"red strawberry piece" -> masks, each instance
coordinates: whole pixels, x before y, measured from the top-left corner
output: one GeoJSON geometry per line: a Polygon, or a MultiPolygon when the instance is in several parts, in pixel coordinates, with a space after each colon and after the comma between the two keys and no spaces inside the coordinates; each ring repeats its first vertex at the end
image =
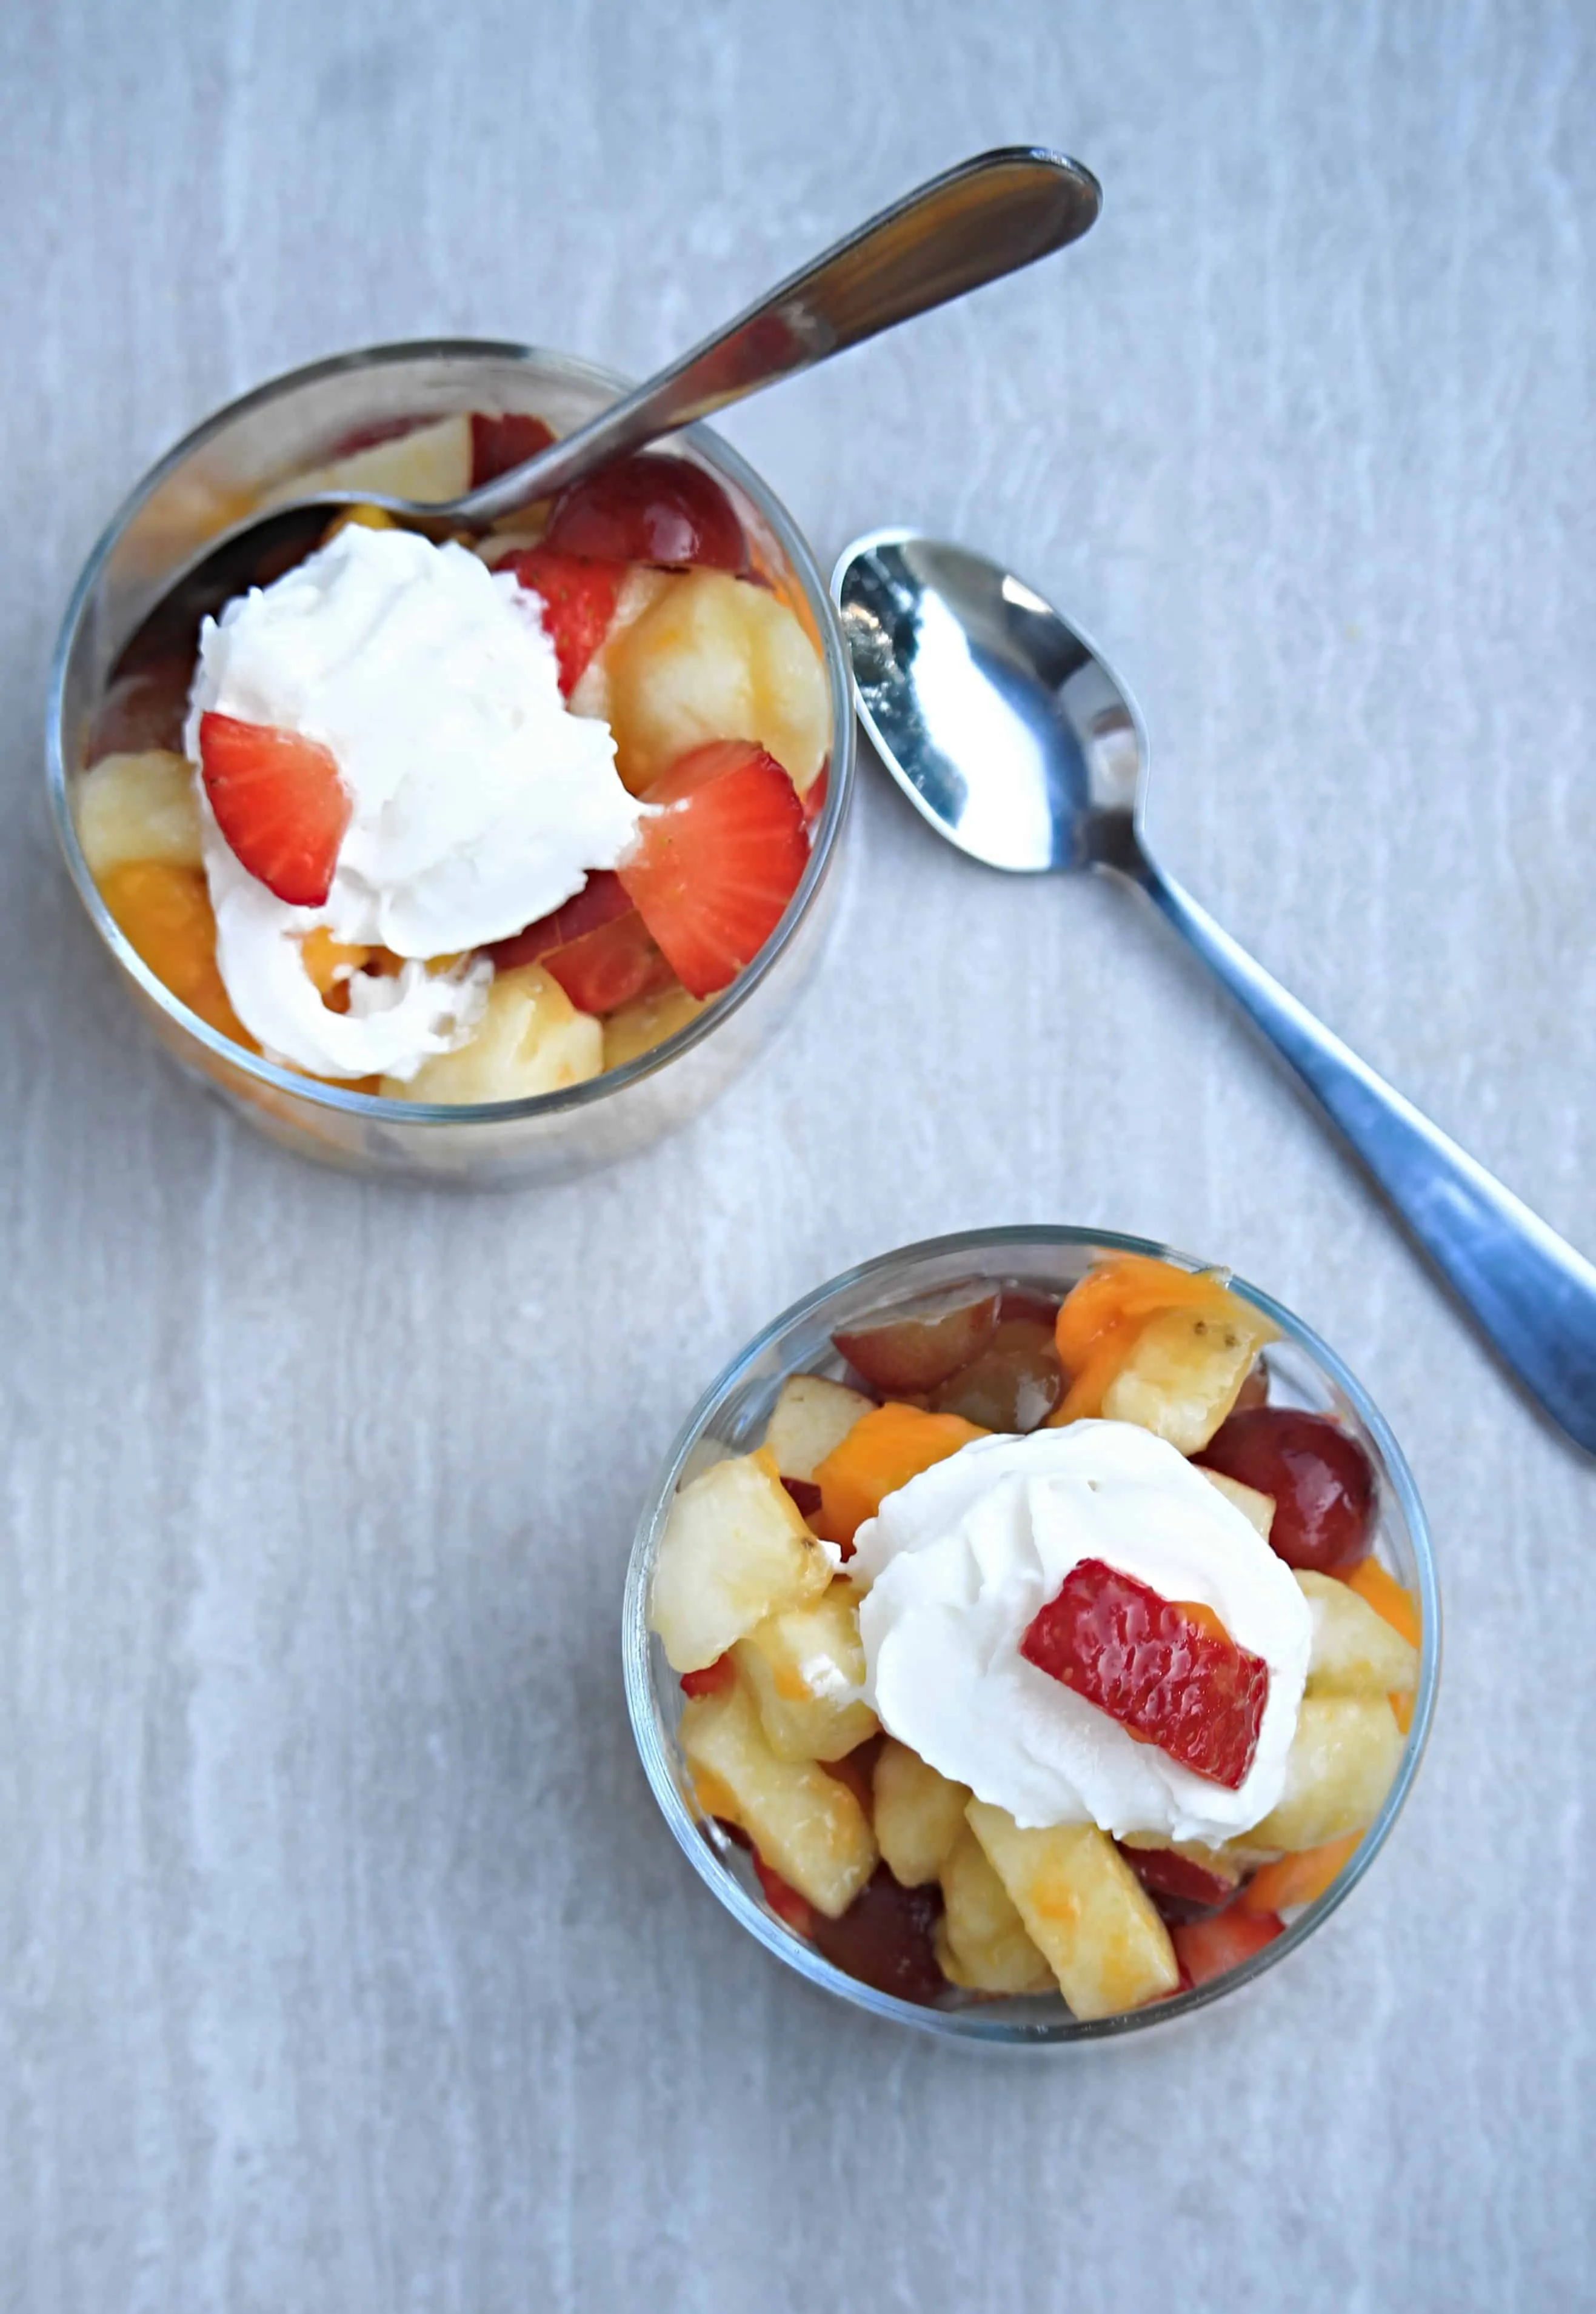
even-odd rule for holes
{"type": "Polygon", "coordinates": [[[515,934],[489,945],[484,951],[500,970],[532,962],[630,913],[634,906],[616,874],[609,870],[591,870],[582,889],[559,908],[515,934]]]}
{"type": "Polygon", "coordinates": [[[645,452],[614,463],[569,486],[556,500],[544,543],[565,554],[623,562],[643,562],[672,568],[712,567],[740,575],[748,567],[747,543],[738,517],[723,487],[702,468],[682,457],[645,452]]]}
{"type": "Polygon", "coordinates": [[[883,1863],[837,1921],[816,1913],[810,1931],[816,1947],[837,1967],[878,1990],[921,2005],[933,2004],[947,1988],[935,1957],[934,1929],[942,1909],[940,1889],[935,1885],[903,1888],[883,1863]]]}
{"type": "Polygon", "coordinates": [[[620,879],[683,985],[696,997],[705,998],[722,989],[753,959],[779,923],[810,857],[800,807],[788,775],[773,757],[749,741],[717,741],[687,753],[644,793],[643,802],[664,808],[646,817],[631,860],[619,870],[620,879]]]}
{"type": "Polygon", "coordinates": [[[634,1000],[670,985],[675,976],[639,914],[633,910],[544,955],[542,965],[580,1011],[603,1016],[634,1000]]]}
{"type": "Polygon", "coordinates": [[[813,825],[820,817],[826,803],[829,787],[829,760],[827,758],[800,799],[806,824],[813,825]]]}
{"type": "Polygon", "coordinates": [[[680,1685],[683,1693],[692,1699],[723,1691],[733,1684],[736,1675],[732,1656],[727,1651],[705,1667],[681,1674],[680,1685]]]}
{"type": "Polygon", "coordinates": [[[1171,1926],[1170,1934],[1183,1977],[1195,1987],[1230,1972],[1283,1933],[1284,1924],[1276,1913],[1248,1913],[1233,1907],[1171,1926]]]}
{"type": "Polygon", "coordinates": [[[494,567],[512,573],[519,584],[536,594],[542,605],[543,626],[556,649],[560,691],[568,699],[608,631],[626,573],[622,566],[551,552],[546,544],[513,552],[494,567]]]}
{"type": "Polygon", "coordinates": [[[219,828],[241,863],[280,899],[294,905],[318,906],[326,900],[353,806],[330,749],[287,729],[246,722],[212,711],[200,717],[199,737],[202,780],[219,828]]]}
{"type": "Polygon", "coordinates": [[[541,418],[516,413],[495,416],[473,411],[471,418],[472,448],[471,488],[475,489],[526,462],[555,439],[553,430],[541,418]]]}
{"type": "Polygon", "coordinates": [[[780,1483],[802,1515],[807,1519],[820,1508],[822,1490],[813,1480],[784,1477],[780,1483]]]}
{"type": "Polygon", "coordinates": [[[1072,1568],[1057,1596],[1040,1610],[1020,1642],[1023,1656],[1118,1721],[1135,1740],[1153,1744],[1195,1772],[1231,1789],[1239,1788],[1252,1762],[1269,1687],[1265,1660],[1236,1645],[1210,1610],[1193,1603],[1169,1603],[1151,1587],[1094,1559],[1072,1568]]]}
{"type": "Polygon", "coordinates": [[[772,1870],[755,1850],[754,1856],[754,1868],[763,1891],[772,1912],[798,1934],[807,1936],[813,1930],[816,1916],[807,1900],[772,1870]]]}

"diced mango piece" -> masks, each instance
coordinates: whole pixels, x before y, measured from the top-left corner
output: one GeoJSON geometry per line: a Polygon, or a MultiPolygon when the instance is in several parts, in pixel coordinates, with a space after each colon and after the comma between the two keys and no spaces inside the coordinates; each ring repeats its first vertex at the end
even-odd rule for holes
{"type": "Polygon", "coordinates": [[[881,1854],[895,1878],[904,1886],[921,1886],[937,1878],[947,1856],[966,1830],[965,1810],[971,1795],[966,1787],[947,1779],[908,1747],[888,1736],[877,1755],[873,1771],[874,1822],[881,1854]]]}
{"type": "Polygon", "coordinates": [[[839,1918],[869,1878],[878,1859],[870,1826],[851,1788],[817,1764],[780,1760],[767,1743],[754,1703],[740,1679],[731,1689],[684,1704],[678,1736],[701,1806],[745,1831],[767,1865],[811,1904],[832,1919],[839,1918]]]}
{"type": "Polygon", "coordinates": [[[938,1950],[939,1964],[949,1981],[970,1991],[1012,1995],[1052,1991],[1055,1980],[1048,1962],[1029,1936],[1017,1909],[977,1837],[967,1824],[961,1824],[958,1836],[939,1871],[945,1907],[938,1950]]]}
{"type": "Polygon", "coordinates": [[[713,1464],[677,1493],[660,1544],[650,1590],[649,1625],[661,1639],[668,1662],[678,1674],[703,1669],[775,1612],[802,1606],[824,1592],[833,1576],[833,1559],[816,1541],[782,1485],[772,1457],[763,1450],[713,1464]]]}
{"type": "Polygon", "coordinates": [[[1308,1679],[1309,1694],[1378,1695],[1409,1694],[1417,1687],[1419,1652],[1348,1583],[1314,1571],[1297,1569],[1296,1578],[1309,1603],[1313,1622],[1308,1679]]]}
{"type": "Polygon", "coordinates": [[[1280,1803],[1244,1837],[1249,1849],[1293,1851],[1313,1848],[1367,1828],[1379,1810],[1398,1770],[1404,1737],[1384,1697],[1309,1695],[1304,1697],[1287,1765],[1285,1784],[1280,1803]]]}
{"type": "Polygon", "coordinates": [[[973,1798],[966,1818],[1018,1911],[1027,1932],[1048,1961],[1071,2010],[1083,2020],[1115,2014],[1175,1990],[1180,1974],[1168,1934],[1151,1901],[1111,1840],[1093,1824],[1023,1829],[1002,1809],[973,1798]]]}
{"type": "Polygon", "coordinates": [[[930,1414],[904,1404],[889,1403],[865,1413],[811,1474],[822,1491],[823,1532],[835,1542],[851,1544],[859,1524],[875,1515],[886,1496],[986,1432],[956,1416],[930,1414]]]}
{"type": "Polygon", "coordinates": [[[862,1696],[866,1661],[859,1632],[858,1595],[846,1580],[838,1580],[810,1603],[770,1613],[734,1647],[735,1660],[758,1709],[767,1739],[779,1757],[790,1760],[839,1761],[877,1731],[877,1718],[862,1696]]]}
{"type": "Polygon", "coordinates": [[[1259,1868],[1241,1893],[1237,1903],[1247,1912],[1272,1913],[1314,1902],[1332,1883],[1360,1844],[1362,1833],[1354,1832],[1317,1847],[1287,1855],[1259,1868]]]}
{"type": "Polygon", "coordinates": [[[183,1004],[214,1029],[250,1050],[259,1049],[234,1013],[216,966],[215,921],[202,870],[146,859],[114,867],[97,880],[108,910],[142,961],[183,1004]]]}

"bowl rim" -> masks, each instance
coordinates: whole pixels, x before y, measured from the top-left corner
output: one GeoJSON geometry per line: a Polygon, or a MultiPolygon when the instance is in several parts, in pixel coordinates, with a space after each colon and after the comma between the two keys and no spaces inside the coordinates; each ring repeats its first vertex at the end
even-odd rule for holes
{"type": "Polygon", "coordinates": [[[852,792],[856,764],[856,733],[846,654],[834,606],[812,552],[792,516],[751,464],[701,421],[673,434],[744,491],[770,526],[802,588],[820,638],[833,723],[826,798],[815,826],[808,862],[780,922],[753,961],[694,1018],[642,1055],[573,1086],[516,1100],[463,1104],[418,1102],[363,1092],[280,1065],[235,1042],[193,1013],[142,961],[110,914],[82,850],[70,796],[78,772],[68,767],[63,726],[67,666],[105,568],[130,524],[160,487],[224,428],[295,389],[348,374],[430,359],[510,363],[560,372],[567,381],[597,385],[617,398],[635,382],[579,357],[511,340],[437,338],[392,341],[343,352],[284,371],[227,402],[187,432],[147,471],[119,506],[90,552],[67,602],[48,671],[46,706],[46,773],[53,825],[71,880],[101,940],[119,967],[187,1038],[242,1075],[311,1107],[368,1123],[436,1129],[517,1122],[578,1112],[653,1075],[704,1041],[754,994],[800,930],[831,868],[852,792]]]}
{"type": "Polygon", "coordinates": [[[1036,1223],[966,1230],[913,1242],[851,1267],[797,1300],[761,1329],[701,1396],[675,1440],[636,1530],[629,1561],[622,1612],[622,1670],[632,1735],[649,1785],[678,1845],[723,1906],[771,1953],[810,1983],[865,2011],[938,2038],[989,2047],[1051,2049],[1111,2041],[1186,2018],[1251,1983],[1301,1946],[1359,1885],[1385,1843],[1415,1780],[1433,1724],[1442,1652],[1440,1597],[1428,1524],[1411,1470],[1389,1425],[1363,1385],[1317,1331],[1269,1294],[1221,1266],[1227,1284],[1309,1355],[1350,1402],[1377,1449],[1410,1537],[1417,1575],[1421,1620],[1420,1667],[1413,1715],[1398,1771],[1377,1815],[1335,1879],[1277,1938],[1219,1978],[1145,2007],[1098,2019],[1029,2020],[1003,2016],[999,2002],[960,2009],[930,2009],[869,1987],[837,1967],[759,1908],[705,1839],[656,1736],[647,1605],[655,1539],[689,1456],[745,1372],[784,1332],[876,1276],[941,1257],[987,1256],[1039,1242],[1151,1255],[1193,1271],[1217,1267],[1157,1241],[1086,1225],[1036,1223]]]}

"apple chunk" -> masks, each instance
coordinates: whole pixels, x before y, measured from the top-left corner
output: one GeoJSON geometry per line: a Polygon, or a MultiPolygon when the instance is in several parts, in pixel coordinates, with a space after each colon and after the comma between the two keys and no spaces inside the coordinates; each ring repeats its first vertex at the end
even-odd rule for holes
{"type": "Polygon", "coordinates": [[[201,816],[193,766],[179,753],[154,749],[105,755],[77,783],[74,799],[78,835],[90,870],[98,879],[118,866],[136,861],[160,861],[177,867],[202,867],[201,816]]]}
{"type": "Polygon", "coordinates": [[[1032,1939],[1046,1958],[1072,2013],[1084,2020],[1115,2014],[1176,1990],[1180,1975],[1169,1936],[1149,1895],[1107,1835],[1093,1824],[1022,1829],[1003,1809],[974,1799],[966,1811],[968,1821],[1032,1939]]]}
{"type": "Polygon", "coordinates": [[[937,1953],[944,1974],[957,1986],[988,1993],[1014,1995],[1052,1991],[1054,1978],[1047,1961],[1027,1932],[1017,1909],[973,1830],[962,1824],[959,1835],[939,1870],[945,1908],[937,1953]]]}
{"type": "Polygon", "coordinates": [[[1000,1295],[995,1289],[974,1293],[962,1287],[916,1308],[833,1336],[834,1347],[873,1387],[887,1395],[924,1392],[935,1388],[985,1349],[997,1326],[1000,1295]]]}
{"type": "Polygon", "coordinates": [[[1246,1517],[1264,1541],[1268,1541],[1274,1516],[1275,1504],[1273,1497],[1220,1472],[1204,1467],[1201,1473],[1214,1488],[1246,1517]]]}
{"type": "Polygon", "coordinates": [[[812,1482],[816,1466],[827,1458],[860,1418],[871,1410],[871,1401],[858,1391],[815,1374],[798,1374],[785,1381],[774,1404],[763,1443],[775,1458],[781,1478],[812,1482]]]}
{"type": "Polygon", "coordinates": [[[1274,1810],[1245,1836],[1245,1846],[1260,1851],[1308,1850],[1368,1827],[1394,1780],[1405,1740],[1384,1696],[1309,1695],[1304,1698],[1288,1760],[1283,1794],[1274,1810]]]}
{"type": "Polygon", "coordinates": [[[859,1632],[858,1597],[850,1583],[839,1579],[809,1604],[776,1611],[763,1619],[733,1650],[737,1667],[755,1700],[767,1740],[780,1758],[836,1762],[877,1732],[877,1718],[862,1696],[866,1661],[859,1632]]]}
{"type": "Polygon", "coordinates": [[[936,1879],[947,1857],[966,1829],[964,1812],[971,1796],[966,1787],[945,1778],[910,1748],[889,1737],[881,1746],[873,1769],[874,1821],[883,1858],[895,1878],[904,1886],[921,1886],[936,1879]]]}
{"type": "Polygon", "coordinates": [[[800,1607],[824,1591],[832,1577],[833,1559],[811,1533],[780,1479],[772,1455],[763,1450],[716,1463],[680,1490],[671,1509],[654,1570],[649,1605],[649,1627],[659,1636],[671,1667],[679,1674],[704,1669],[775,1611],[800,1607]]]}
{"type": "Polygon", "coordinates": [[[767,1740],[753,1700],[740,1680],[726,1691],[685,1703],[678,1735],[701,1806],[736,1824],[751,1839],[762,1860],[817,1910],[833,1919],[838,1919],[869,1880],[877,1862],[876,1842],[865,1814],[851,1788],[816,1763],[780,1760],[767,1740]]]}
{"type": "Polygon", "coordinates": [[[1315,1571],[1297,1569],[1297,1580],[1309,1603],[1313,1621],[1308,1677],[1308,1694],[1381,1696],[1412,1693],[1417,1686],[1418,1651],[1345,1582],[1315,1571]]]}

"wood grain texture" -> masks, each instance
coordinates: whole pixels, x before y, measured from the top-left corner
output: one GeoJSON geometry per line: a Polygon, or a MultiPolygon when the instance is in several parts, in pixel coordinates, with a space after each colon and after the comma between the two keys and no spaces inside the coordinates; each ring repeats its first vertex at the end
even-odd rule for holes
{"type": "Polygon", "coordinates": [[[639,371],[914,178],[984,144],[1036,137],[1078,151],[1107,184],[1102,226],[1069,256],[771,397],[729,423],[829,558],[857,530],[904,518],[1005,554],[1099,639],[1140,695],[1160,766],[1155,824],[1170,865],[1302,996],[1575,1240],[1596,1246],[1592,353],[1596,23],[1586,0],[1291,0],[667,6],[14,0],[0,13],[0,656],[5,705],[0,788],[0,2304],[31,2314],[450,2314],[647,2305],[663,2314],[1202,2308],[1531,2313],[1592,2303],[1595,1700],[1592,1478],[1506,1390],[1377,1206],[1213,994],[1124,896],[983,877],[866,778],[841,927],[807,1007],[763,1066],[696,1128],[641,1162],[549,1195],[470,1203],[325,1179],[256,1141],[169,1073],[137,1037],[50,851],[37,744],[48,653],[76,567],[131,479],[207,409],[266,375],[353,342],[450,331],[528,337],[639,371]],[[1426,1770],[1388,1858],[1319,1940],[1234,2009],[1081,2062],[984,2064],[860,2022],[789,1981],[722,1916],[673,1850],[632,1756],[617,1673],[620,1577],[642,1490],[693,1394],[777,1307],[852,1259],[937,1229],[1036,1217],[1122,1225],[1230,1261],[1318,1324],[1366,1378],[1407,1445],[1435,1523],[1449,1619],[1441,1712],[1426,1770]]]}

